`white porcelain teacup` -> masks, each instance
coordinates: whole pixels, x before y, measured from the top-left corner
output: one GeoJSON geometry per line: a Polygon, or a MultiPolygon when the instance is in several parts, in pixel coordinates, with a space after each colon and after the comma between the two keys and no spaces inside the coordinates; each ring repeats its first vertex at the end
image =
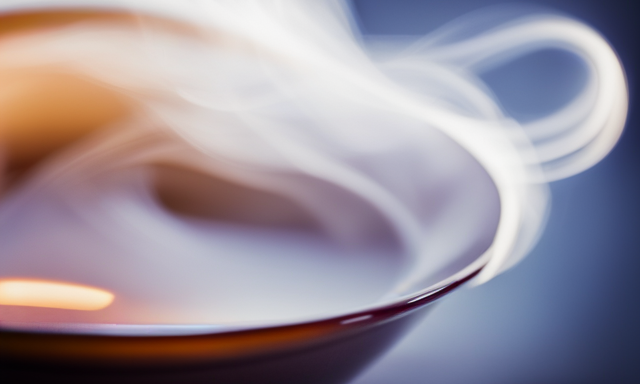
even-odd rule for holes
{"type": "MultiPolygon", "coordinates": [[[[345,33],[325,17],[327,32],[303,27],[298,37],[288,29],[306,18],[281,13],[281,8],[248,1],[233,5],[211,2],[209,19],[181,6],[160,5],[139,15],[115,8],[20,9],[0,15],[0,79],[5,85],[0,94],[0,131],[5,153],[4,193],[0,205],[0,370],[25,380],[52,378],[98,382],[337,383],[346,381],[398,339],[439,298],[469,280],[485,281],[517,261],[533,245],[546,213],[546,181],[576,173],[601,159],[617,140],[626,114],[626,90],[622,71],[614,53],[594,31],[574,21],[552,17],[529,18],[465,39],[435,36],[382,63],[373,63],[352,41],[334,45],[345,33]],[[563,48],[584,58],[592,76],[577,100],[555,114],[523,126],[505,116],[495,102],[472,77],[473,69],[536,49],[563,48]]],[[[308,6],[291,5],[292,15],[308,6]]]]}

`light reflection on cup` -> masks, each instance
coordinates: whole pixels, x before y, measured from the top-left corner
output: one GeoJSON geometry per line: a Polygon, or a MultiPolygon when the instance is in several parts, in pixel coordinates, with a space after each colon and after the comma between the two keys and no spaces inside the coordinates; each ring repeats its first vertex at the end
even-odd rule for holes
{"type": "Polygon", "coordinates": [[[0,305],[22,306],[48,308],[85,311],[94,311],[103,309],[110,305],[114,299],[114,295],[110,292],[92,287],[81,286],[74,284],[39,280],[23,279],[4,279],[0,281],[0,305]]]}

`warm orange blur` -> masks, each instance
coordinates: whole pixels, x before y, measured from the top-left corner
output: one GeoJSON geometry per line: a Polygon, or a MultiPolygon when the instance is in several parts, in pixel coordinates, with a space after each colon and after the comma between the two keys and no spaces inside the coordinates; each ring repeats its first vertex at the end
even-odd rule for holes
{"type": "MultiPolygon", "coordinates": [[[[42,67],[16,70],[0,69],[0,143],[8,170],[19,170],[30,166],[57,150],[91,132],[126,117],[130,112],[132,107],[129,101],[117,92],[83,77],[67,72],[62,68],[50,68],[42,67]]],[[[106,12],[102,14],[94,12],[51,12],[53,13],[15,14],[7,14],[0,16],[0,39],[21,33],[60,27],[77,21],[90,19],[110,21],[115,23],[132,22],[131,18],[124,15],[106,12]]]]}
{"type": "Polygon", "coordinates": [[[0,142],[6,146],[9,166],[19,167],[29,165],[71,142],[97,129],[122,119],[128,115],[131,108],[123,96],[99,84],[75,75],[46,68],[34,68],[25,70],[0,70],[0,142]]]}
{"type": "MultiPolygon", "coordinates": [[[[136,106],[130,98],[102,84],[69,71],[62,66],[54,67],[33,67],[26,69],[0,69],[0,154],[8,172],[20,172],[67,145],[98,129],[127,118],[136,106]]],[[[182,34],[197,35],[197,30],[189,26],[168,20],[130,15],[122,12],[72,11],[55,11],[0,14],[0,40],[20,34],[57,28],[83,21],[93,21],[132,27],[144,19],[146,25],[182,34]]]]}
{"type": "Polygon", "coordinates": [[[105,308],[111,304],[114,299],[114,295],[108,291],[96,288],[67,283],[42,280],[18,279],[4,279],[0,281],[0,305],[27,306],[89,311],[93,311],[105,308]]]}

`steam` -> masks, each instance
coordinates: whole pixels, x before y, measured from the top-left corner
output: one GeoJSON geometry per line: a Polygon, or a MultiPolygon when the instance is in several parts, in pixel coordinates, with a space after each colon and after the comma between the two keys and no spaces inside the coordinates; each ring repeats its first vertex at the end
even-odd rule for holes
{"type": "MultiPolygon", "coordinates": [[[[25,274],[42,255],[53,252],[61,263],[42,274],[130,293],[140,288],[122,277],[123,270],[140,270],[152,262],[201,283],[168,283],[176,299],[193,290],[213,292],[219,282],[242,297],[243,288],[225,280],[224,273],[213,273],[218,280],[206,278],[212,252],[284,254],[340,254],[349,272],[334,292],[357,291],[352,297],[303,310],[272,307],[264,319],[312,316],[319,310],[337,312],[414,292],[435,283],[454,279],[486,264],[476,282],[483,283],[516,263],[532,248],[544,224],[549,201],[546,183],[579,173],[601,160],[618,140],[626,118],[627,92],[623,70],[613,50],[597,32],[574,19],[553,15],[528,15],[473,33],[462,33],[469,24],[454,23],[376,61],[374,48],[364,46],[340,1],[159,1],[131,11],[161,15],[193,25],[193,31],[177,33],[142,16],[133,24],[82,21],[44,32],[31,32],[0,39],[0,71],[21,68],[54,68],[87,77],[133,100],[139,108],[136,114],[67,148],[38,166],[22,184],[9,191],[0,205],[0,227],[4,244],[0,257],[2,274],[25,274]],[[584,86],[574,100],[550,115],[525,123],[509,118],[478,74],[539,49],[563,49],[583,59],[589,73],[584,86]],[[169,166],[198,174],[202,178],[232,184],[223,206],[210,208],[217,216],[268,224],[254,248],[241,249],[232,242],[253,242],[259,231],[185,219],[159,203],[157,185],[167,170],[158,166],[169,166]],[[228,196],[254,196],[248,190],[270,196],[261,207],[228,196]],[[54,233],[45,224],[71,228],[55,239],[44,235],[34,242],[39,227],[46,234],[54,233]],[[111,261],[86,256],[97,246],[111,261]],[[375,270],[375,263],[393,274],[385,279],[375,270]],[[70,263],[85,266],[77,269],[59,267],[70,263]],[[146,265],[130,261],[143,255],[146,265]],[[275,214],[267,206],[280,207],[275,214]]],[[[173,321],[189,322],[185,317],[223,320],[203,310],[209,294],[184,304],[185,318],[166,317],[173,321]]],[[[295,263],[285,257],[277,267],[294,285],[305,282],[295,277],[295,263]]],[[[151,268],[148,275],[134,278],[155,286],[164,272],[151,268]]],[[[202,205],[222,187],[214,187],[202,197],[177,197],[202,205]]],[[[241,270],[246,279],[260,279],[258,271],[241,270]]],[[[141,302],[157,296],[148,291],[138,294],[141,302]]],[[[234,306],[239,319],[253,319],[234,306]]],[[[475,23],[482,23],[486,15],[478,14],[475,23]]],[[[308,295],[322,294],[309,287],[308,295]]],[[[196,180],[189,190],[201,188],[196,180]]]]}

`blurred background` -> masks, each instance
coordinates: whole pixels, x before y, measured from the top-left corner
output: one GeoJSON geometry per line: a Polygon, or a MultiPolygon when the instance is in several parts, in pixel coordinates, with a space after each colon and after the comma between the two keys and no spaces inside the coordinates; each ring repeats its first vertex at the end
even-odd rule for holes
{"type": "MultiPolygon", "coordinates": [[[[637,90],[640,43],[640,14],[634,1],[565,0],[514,2],[506,4],[526,4],[536,9],[548,9],[573,16],[597,29],[617,51],[627,72],[630,91],[630,107],[626,130],[620,142],[610,155],[592,169],[571,178],[552,183],[552,208],[547,227],[538,245],[524,261],[511,270],[480,287],[463,289],[444,299],[424,322],[375,365],[357,379],[355,384],[481,383],[640,383],[640,140],[637,90]]],[[[582,68],[576,59],[560,52],[539,52],[482,75],[512,116],[522,119],[550,110],[571,98],[581,80],[582,68]]],[[[380,35],[423,35],[466,13],[506,2],[487,0],[352,0],[360,30],[371,38],[380,35]]]]}

